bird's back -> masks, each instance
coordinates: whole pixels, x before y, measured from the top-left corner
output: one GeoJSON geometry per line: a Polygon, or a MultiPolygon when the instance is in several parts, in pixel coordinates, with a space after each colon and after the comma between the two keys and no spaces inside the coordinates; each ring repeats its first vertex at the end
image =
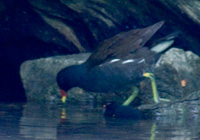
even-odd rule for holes
{"type": "Polygon", "coordinates": [[[138,58],[137,51],[138,49],[142,48],[145,44],[161,27],[164,23],[164,21],[161,21],[151,26],[141,29],[134,29],[127,32],[123,32],[112,37],[102,42],[99,46],[96,51],[93,52],[93,53],[88,59],[86,63],[89,67],[94,67],[92,66],[98,65],[107,61],[109,61],[116,58],[123,59],[123,58],[128,56],[131,58],[138,58]]]}

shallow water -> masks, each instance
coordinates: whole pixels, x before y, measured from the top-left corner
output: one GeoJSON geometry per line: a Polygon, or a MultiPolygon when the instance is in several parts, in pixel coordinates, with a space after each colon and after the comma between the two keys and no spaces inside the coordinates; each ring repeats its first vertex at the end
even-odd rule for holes
{"type": "Polygon", "coordinates": [[[187,104],[179,109],[178,113],[168,113],[163,115],[159,113],[154,119],[144,120],[132,120],[109,118],[104,118],[102,113],[103,107],[94,107],[91,105],[68,105],[64,107],[60,105],[50,104],[10,104],[0,103],[0,140],[27,140],[39,139],[42,140],[64,140],[68,139],[73,140],[128,140],[132,139],[135,140],[196,140],[200,139],[200,119],[199,115],[200,109],[200,105],[199,101],[194,101],[194,102],[187,104]]]}

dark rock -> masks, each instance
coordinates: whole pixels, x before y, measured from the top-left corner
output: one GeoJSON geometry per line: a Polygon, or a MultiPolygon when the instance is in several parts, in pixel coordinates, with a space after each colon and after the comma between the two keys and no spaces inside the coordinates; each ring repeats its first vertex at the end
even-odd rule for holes
{"type": "Polygon", "coordinates": [[[184,97],[189,94],[195,91],[199,91],[200,89],[200,82],[197,77],[200,77],[199,71],[200,67],[200,57],[190,51],[188,51],[184,52],[183,50],[174,48],[172,49],[171,49],[163,55],[157,63],[156,66],[156,72],[155,72],[160,82],[164,83],[159,87],[162,89],[169,92],[172,95],[178,97],[184,97]],[[168,83],[168,87],[164,86],[168,83]]]}
{"type": "Polygon", "coordinates": [[[194,29],[199,30],[199,11],[198,6],[199,2],[196,1],[192,2],[188,0],[181,1],[179,0],[173,1],[171,0],[166,2],[162,0],[157,1],[153,1],[146,0],[141,3],[141,1],[137,0],[122,2],[124,1],[91,1],[87,0],[83,1],[72,1],[62,0],[58,1],[34,0],[19,0],[17,1],[11,0],[1,2],[0,13],[2,16],[0,22],[0,30],[3,34],[0,37],[0,42],[6,41],[23,39],[27,37],[33,37],[42,41],[55,44],[60,47],[66,48],[69,53],[74,53],[94,50],[100,42],[122,31],[129,30],[135,28],[139,28],[150,25],[161,20],[166,20],[166,26],[159,32],[158,37],[162,34],[167,34],[178,29],[182,31],[185,42],[192,44],[191,50],[198,52],[198,46],[199,38],[198,40],[199,32],[193,32],[194,29]]]}

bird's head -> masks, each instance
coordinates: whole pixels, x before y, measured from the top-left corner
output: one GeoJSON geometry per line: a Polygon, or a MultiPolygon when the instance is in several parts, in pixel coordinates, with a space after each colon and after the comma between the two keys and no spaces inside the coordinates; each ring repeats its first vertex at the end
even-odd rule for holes
{"type": "Polygon", "coordinates": [[[73,87],[70,87],[70,84],[65,84],[70,82],[70,79],[68,75],[70,73],[67,72],[67,68],[64,68],[66,69],[62,69],[57,75],[57,78],[56,78],[58,86],[59,86],[61,94],[61,99],[64,104],[66,102],[67,92],[67,91],[71,89],[73,87]]]}
{"type": "Polygon", "coordinates": [[[66,101],[67,91],[74,87],[77,87],[80,82],[81,82],[80,79],[81,81],[81,76],[85,74],[83,72],[84,70],[82,65],[72,65],[74,66],[70,66],[65,68],[58,72],[57,77],[57,83],[59,87],[61,90],[61,95],[62,99],[61,99],[64,104],[66,101]]]}

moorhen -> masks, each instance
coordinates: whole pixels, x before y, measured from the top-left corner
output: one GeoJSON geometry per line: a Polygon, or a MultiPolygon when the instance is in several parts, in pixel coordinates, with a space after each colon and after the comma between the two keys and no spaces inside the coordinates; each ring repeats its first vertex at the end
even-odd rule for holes
{"type": "Polygon", "coordinates": [[[113,102],[112,102],[105,105],[104,106],[104,117],[108,118],[112,117],[116,118],[131,119],[137,120],[140,119],[150,119],[154,117],[153,112],[151,109],[141,110],[137,108],[135,108],[131,106],[123,106],[117,103],[113,102]]]}
{"type": "Polygon", "coordinates": [[[130,106],[123,106],[114,102],[110,103],[108,103],[108,104],[103,107],[105,107],[104,110],[104,116],[107,117],[123,118],[130,119],[142,119],[142,116],[143,114],[141,110],[134,108],[130,106]]]}
{"type": "MultiPolygon", "coordinates": [[[[79,87],[87,91],[103,93],[114,92],[123,88],[126,86],[131,86],[135,85],[144,79],[144,77],[152,77],[151,74],[144,72],[151,72],[153,64],[157,61],[160,55],[156,52],[152,51],[145,47],[143,47],[147,41],[151,38],[164,23],[164,21],[161,21],[153,25],[142,29],[134,29],[127,32],[123,32],[116,35],[115,36],[103,41],[99,46],[97,50],[91,55],[85,63],[79,65],[75,65],[67,67],[61,70],[57,75],[57,81],[58,85],[61,89],[62,102],[65,102],[66,98],[66,92],[70,89],[74,87],[79,87]]],[[[154,102],[159,102],[160,98],[156,93],[154,97],[154,102]]],[[[123,106],[129,105],[128,103],[123,106]]]]}

